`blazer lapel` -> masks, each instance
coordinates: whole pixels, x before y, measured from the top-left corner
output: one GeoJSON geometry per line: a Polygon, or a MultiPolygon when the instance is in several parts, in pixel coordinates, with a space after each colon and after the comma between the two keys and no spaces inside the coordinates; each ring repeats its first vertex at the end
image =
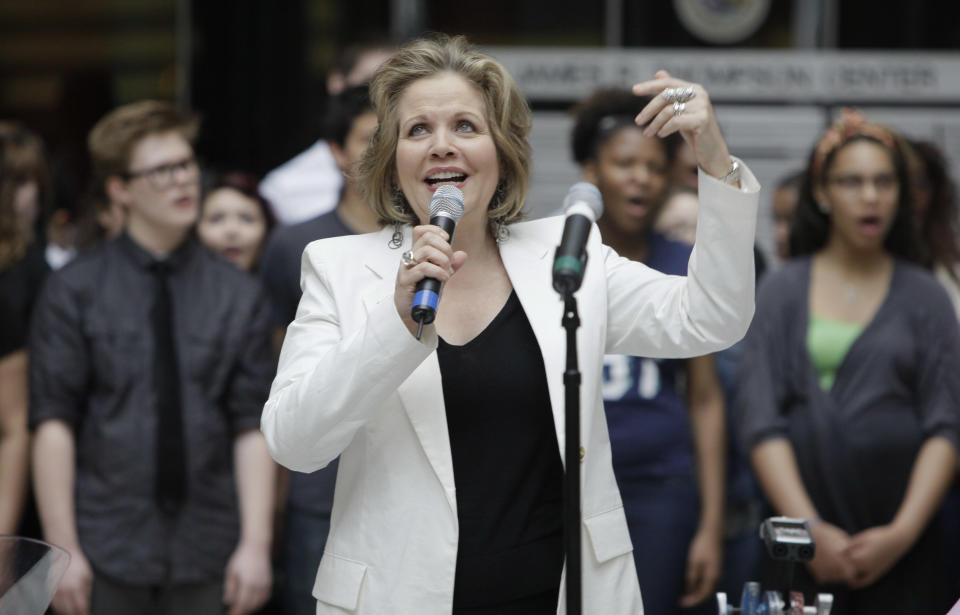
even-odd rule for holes
{"type": "MultiPolygon", "coordinates": [[[[442,485],[453,514],[457,514],[455,495],[455,483],[443,395],[441,376],[436,352],[432,352],[398,388],[398,397],[408,416],[429,462],[442,485]]],[[[369,307],[387,293],[391,293],[395,284],[396,268],[399,262],[401,250],[372,250],[364,264],[378,279],[364,294],[363,301],[369,307]]],[[[379,233],[378,240],[388,241],[393,231],[390,226],[379,233]]],[[[410,228],[404,228],[404,250],[410,243],[410,228]]]]}
{"type": "MultiPolygon", "coordinates": [[[[562,379],[565,366],[566,338],[562,331],[563,303],[558,293],[553,289],[549,256],[556,246],[549,243],[546,238],[534,232],[536,226],[525,224],[511,228],[513,235],[502,244],[500,250],[505,267],[537,339],[542,354],[560,452],[565,448],[565,414],[564,391],[562,379]]],[[[558,240],[560,235],[552,239],[558,240]]]]}

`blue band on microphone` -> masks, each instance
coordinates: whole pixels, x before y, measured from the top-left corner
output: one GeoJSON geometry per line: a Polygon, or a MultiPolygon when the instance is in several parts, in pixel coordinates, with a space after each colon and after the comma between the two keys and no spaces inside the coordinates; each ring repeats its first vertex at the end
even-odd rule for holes
{"type": "Polygon", "coordinates": [[[439,296],[436,292],[429,290],[421,290],[416,292],[413,302],[413,307],[428,307],[435,311],[437,310],[439,296]]]}

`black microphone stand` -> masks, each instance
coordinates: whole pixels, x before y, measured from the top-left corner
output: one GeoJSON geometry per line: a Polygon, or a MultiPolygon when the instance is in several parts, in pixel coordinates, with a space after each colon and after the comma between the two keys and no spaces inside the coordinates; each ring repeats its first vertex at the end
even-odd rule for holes
{"type": "Polygon", "coordinates": [[[566,580],[567,606],[567,615],[580,615],[582,610],[581,509],[580,458],[580,394],[581,374],[578,368],[577,340],[576,333],[580,325],[576,299],[571,291],[563,291],[564,311],[562,326],[566,329],[567,339],[566,366],[563,379],[565,390],[565,474],[563,495],[564,499],[564,541],[567,572],[566,580]]]}

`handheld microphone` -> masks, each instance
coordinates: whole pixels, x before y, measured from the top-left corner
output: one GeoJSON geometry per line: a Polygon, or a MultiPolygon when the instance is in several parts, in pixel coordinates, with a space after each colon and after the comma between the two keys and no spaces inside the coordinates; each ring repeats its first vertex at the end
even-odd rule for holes
{"type": "Polygon", "coordinates": [[[586,243],[592,225],[602,214],[603,209],[601,193],[594,185],[586,182],[579,182],[570,188],[564,200],[564,209],[566,216],[561,242],[556,251],[553,269],[553,288],[565,296],[574,292],[580,287],[586,263],[586,243]]]}
{"type": "MultiPolygon", "coordinates": [[[[452,242],[455,226],[464,213],[464,204],[462,191],[454,186],[448,185],[442,185],[435,191],[430,201],[430,224],[438,226],[448,233],[450,241],[452,242]]],[[[435,320],[441,287],[441,282],[433,278],[423,278],[417,285],[410,316],[418,323],[417,339],[420,339],[423,326],[431,323],[435,320]]]]}

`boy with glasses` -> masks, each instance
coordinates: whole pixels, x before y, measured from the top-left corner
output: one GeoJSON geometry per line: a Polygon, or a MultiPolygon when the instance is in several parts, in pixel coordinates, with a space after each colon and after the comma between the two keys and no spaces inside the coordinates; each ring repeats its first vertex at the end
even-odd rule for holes
{"type": "Polygon", "coordinates": [[[52,604],[56,612],[71,615],[127,613],[176,615],[218,613],[226,602],[233,615],[252,612],[267,600],[272,579],[269,561],[273,467],[259,429],[259,417],[272,378],[268,307],[258,281],[204,250],[190,233],[198,214],[199,179],[191,143],[197,123],[167,103],[143,102],[119,107],[93,127],[88,143],[95,169],[110,199],[123,205],[127,213],[125,231],[51,276],[38,302],[31,330],[31,427],[35,430],[34,465],[36,496],[46,539],[71,551],[72,561],[52,604]]]}

